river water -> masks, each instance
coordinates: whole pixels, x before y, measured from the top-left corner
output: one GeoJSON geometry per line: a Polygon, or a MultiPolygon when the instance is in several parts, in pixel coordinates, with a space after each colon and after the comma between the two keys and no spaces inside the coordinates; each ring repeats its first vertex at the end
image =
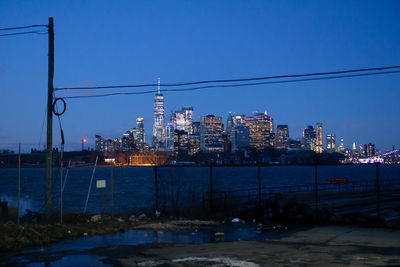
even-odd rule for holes
{"type": "MultiPolygon", "coordinates": [[[[97,213],[103,211],[110,212],[112,200],[111,193],[113,187],[113,193],[114,213],[131,213],[151,210],[154,206],[155,190],[154,167],[114,167],[112,171],[110,167],[100,167],[95,170],[87,206],[87,213],[97,213]],[[106,188],[96,188],[97,180],[105,180],[106,188]],[[111,176],[114,182],[111,187],[111,176]]],[[[210,191],[210,167],[158,167],[158,193],[160,209],[175,205],[188,205],[201,201],[205,192],[210,191]]],[[[63,196],[64,213],[72,212],[83,213],[90,185],[93,167],[70,169],[66,178],[63,196]]],[[[261,168],[261,187],[275,187],[279,186],[313,184],[315,177],[315,171],[313,166],[270,166],[261,168]]],[[[258,167],[214,167],[212,171],[213,183],[213,191],[258,188],[258,167]]],[[[22,168],[21,173],[21,212],[24,213],[26,209],[42,212],[44,211],[45,190],[45,169],[37,168],[22,168]]],[[[376,165],[339,165],[335,166],[318,166],[318,183],[329,183],[330,178],[347,178],[351,182],[376,179],[376,165]]],[[[17,169],[11,168],[2,168],[0,172],[0,200],[9,202],[9,206],[17,206],[17,169]]],[[[400,181],[400,165],[379,165],[379,172],[381,180],[395,180],[400,181]]],[[[53,208],[57,211],[60,201],[60,180],[57,169],[53,169],[53,191],[52,198],[53,208]]],[[[67,173],[64,169],[64,178],[67,173]]]]}

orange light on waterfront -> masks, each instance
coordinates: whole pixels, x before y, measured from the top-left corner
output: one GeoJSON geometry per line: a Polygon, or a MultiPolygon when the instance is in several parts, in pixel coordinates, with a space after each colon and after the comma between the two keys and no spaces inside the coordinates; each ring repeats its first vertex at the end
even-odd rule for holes
{"type": "Polygon", "coordinates": [[[87,141],[87,139],[86,138],[82,138],[81,142],[82,140],[82,151],[84,151],[84,143],[88,142],[87,141]]]}

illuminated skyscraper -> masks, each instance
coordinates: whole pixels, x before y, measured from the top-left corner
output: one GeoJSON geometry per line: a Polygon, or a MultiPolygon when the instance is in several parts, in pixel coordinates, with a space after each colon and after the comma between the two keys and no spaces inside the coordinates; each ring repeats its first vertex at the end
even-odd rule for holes
{"type": "Polygon", "coordinates": [[[326,134],[326,146],[327,152],[331,153],[335,152],[336,144],[335,135],[333,134],[326,134]]]}
{"type": "Polygon", "coordinates": [[[366,157],[370,157],[375,155],[375,145],[371,143],[369,143],[364,145],[364,153],[366,157]]]}
{"type": "Polygon", "coordinates": [[[323,151],[323,136],[322,123],[317,123],[316,128],[317,126],[316,132],[317,136],[316,143],[316,153],[322,153],[323,151]]]}
{"type": "Polygon", "coordinates": [[[178,156],[183,157],[188,155],[189,151],[189,137],[187,132],[182,130],[174,130],[174,151],[176,156],[178,156]]]}
{"type": "Polygon", "coordinates": [[[233,146],[233,132],[235,127],[239,125],[243,125],[244,121],[245,115],[239,115],[229,114],[227,120],[226,127],[226,131],[228,135],[228,138],[232,144],[233,146]]]}
{"type": "Polygon", "coordinates": [[[246,116],[244,121],[244,125],[249,128],[249,144],[250,148],[256,149],[258,150],[262,150],[268,147],[273,147],[274,143],[273,123],[273,119],[266,113],[257,113],[252,116],[246,116]]]}
{"type": "Polygon", "coordinates": [[[165,145],[166,151],[172,152],[173,150],[174,152],[174,129],[172,125],[172,123],[168,123],[165,128],[165,145]]]}
{"type": "Polygon", "coordinates": [[[338,152],[345,153],[346,149],[344,145],[344,138],[342,137],[340,137],[340,144],[337,150],[338,152]]]}
{"type": "Polygon", "coordinates": [[[281,150],[288,149],[289,147],[289,134],[288,125],[278,125],[277,128],[275,146],[275,148],[281,150]]]}
{"type": "Polygon", "coordinates": [[[313,126],[310,125],[303,129],[303,141],[302,148],[305,150],[310,150],[315,151],[316,149],[316,131],[313,126]]]}
{"type": "Polygon", "coordinates": [[[164,97],[160,90],[160,78],[158,78],[158,91],[156,95],[154,97],[154,116],[153,133],[153,137],[157,138],[156,139],[156,142],[161,143],[165,142],[164,141],[164,97]]]}
{"type": "Polygon", "coordinates": [[[136,121],[136,139],[135,141],[139,150],[144,150],[145,144],[145,134],[144,123],[144,119],[142,118],[137,118],[136,121]]]}
{"type": "Polygon", "coordinates": [[[222,138],[223,126],[222,121],[222,117],[217,117],[214,115],[207,115],[201,117],[200,124],[200,148],[202,151],[215,152],[222,152],[223,150],[222,138]]]}
{"type": "Polygon", "coordinates": [[[247,127],[242,124],[237,124],[232,130],[231,132],[231,136],[232,152],[239,152],[237,151],[245,150],[249,148],[249,128],[247,127]]]}
{"type": "Polygon", "coordinates": [[[171,115],[171,122],[174,128],[174,130],[181,130],[185,131],[189,134],[193,134],[193,107],[185,106],[181,108],[181,110],[173,112],[171,115]]]}

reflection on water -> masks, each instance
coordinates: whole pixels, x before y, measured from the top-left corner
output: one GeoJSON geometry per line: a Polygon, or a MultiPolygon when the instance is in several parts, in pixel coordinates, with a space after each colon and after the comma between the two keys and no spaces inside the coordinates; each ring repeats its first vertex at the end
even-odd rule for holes
{"type": "Polygon", "coordinates": [[[216,242],[222,242],[244,240],[276,239],[288,234],[288,231],[273,231],[260,233],[256,231],[258,225],[254,223],[231,223],[224,224],[204,230],[198,230],[173,232],[153,231],[133,230],[121,233],[99,236],[86,237],[58,242],[45,247],[25,250],[9,260],[8,264],[22,264],[30,266],[44,266],[45,261],[51,261],[51,266],[67,266],[72,263],[80,265],[93,266],[102,266],[101,257],[97,255],[90,254],[86,251],[100,247],[106,247],[110,248],[125,245],[131,245],[131,246],[149,243],[174,243],[197,244],[216,242]],[[215,233],[224,233],[223,237],[216,237],[215,233]],[[43,257],[38,259],[38,254],[43,257]]]}

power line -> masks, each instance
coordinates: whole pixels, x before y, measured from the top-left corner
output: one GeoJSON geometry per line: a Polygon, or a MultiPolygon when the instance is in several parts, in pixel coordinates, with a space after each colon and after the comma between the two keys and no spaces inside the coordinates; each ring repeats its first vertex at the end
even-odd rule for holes
{"type": "Polygon", "coordinates": [[[29,25],[27,26],[14,27],[4,28],[0,28],[0,31],[13,30],[25,29],[29,28],[40,27],[48,27],[48,25],[29,25]]]}
{"type": "Polygon", "coordinates": [[[0,37],[7,36],[21,35],[28,34],[37,34],[42,35],[47,34],[47,31],[43,30],[44,31],[33,31],[23,32],[13,33],[5,34],[1,34],[0,37]]]}
{"type": "MultiPolygon", "coordinates": [[[[160,90],[163,92],[169,92],[190,91],[213,88],[229,88],[247,86],[253,86],[271,84],[289,83],[319,80],[346,78],[378,75],[389,74],[400,73],[400,69],[396,71],[376,72],[372,73],[352,74],[342,75],[327,77],[320,77],[297,79],[284,80],[276,81],[272,81],[252,83],[220,85],[211,85],[195,87],[187,88],[178,88],[160,90]]],[[[120,92],[104,94],[94,95],[67,96],[61,97],[65,99],[84,98],[88,98],[103,97],[123,95],[141,95],[155,93],[158,91],[156,90],[147,90],[149,91],[131,92],[120,92]]]]}
{"type": "MultiPolygon", "coordinates": [[[[400,66],[377,67],[358,69],[343,70],[339,71],[326,72],[322,72],[302,74],[281,75],[273,76],[259,77],[253,78],[231,79],[209,80],[203,81],[199,81],[183,83],[174,83],[160,84],[164,87],[183,86],[200,84],[215,83],[223,83],[238,82],[251,81],[264,80],[286,78],[295,78],[315,76],[329,75],[333,75],[351,73],[357,72],[380,71],[392,69],[396,69],[400,68],[400,66]]],[[[82,87],[74,87],[54,88],[54,90],[80,90],[103,89],[111,89],[132,88],[153,87],[159,84],[140,84],[138,85],[118,85],[104,86],[82,87]]]]}

